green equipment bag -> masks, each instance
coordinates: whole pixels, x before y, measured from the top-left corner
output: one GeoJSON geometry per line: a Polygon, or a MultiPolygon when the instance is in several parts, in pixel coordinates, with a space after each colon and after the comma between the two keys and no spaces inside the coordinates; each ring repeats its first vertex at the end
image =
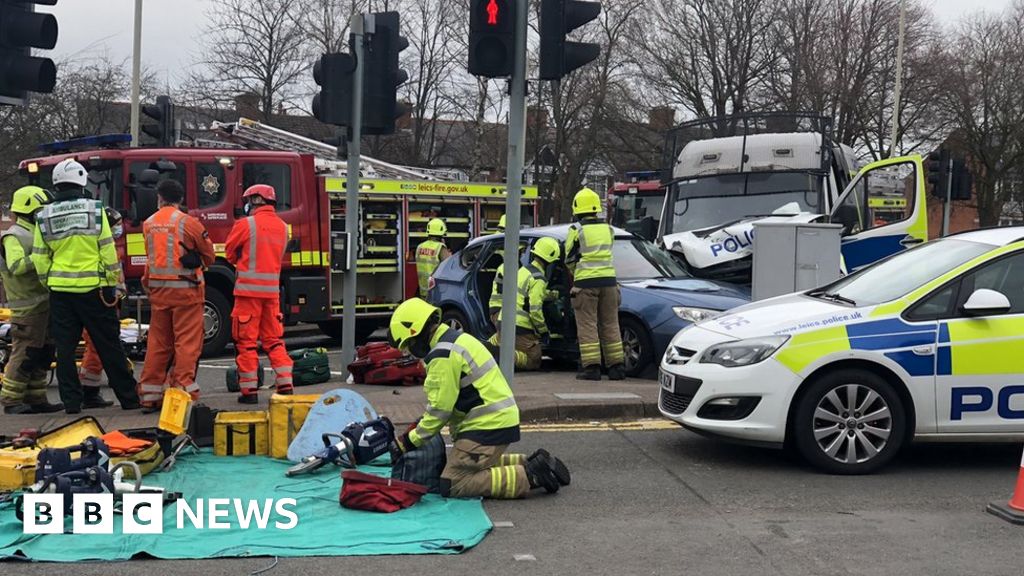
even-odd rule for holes
{"type": "MultiPolygon", "coordinates": [[[[240,392],[240,386],[238,377],[237,366],[233,366],[227,370],[225,378],[226,378],[226,385],[229,392],[240,392]]],[[[259,361],[257,371],[257,389],[264,387],[264,368],[261,360],[259,361]]]]}
{"type": "Polygon", "coordinates": [[[305,348],[288,352],[294,363],[292,371],[294,386],[305,386],[327,382],[331,377],[326,348],[305,348]]]}

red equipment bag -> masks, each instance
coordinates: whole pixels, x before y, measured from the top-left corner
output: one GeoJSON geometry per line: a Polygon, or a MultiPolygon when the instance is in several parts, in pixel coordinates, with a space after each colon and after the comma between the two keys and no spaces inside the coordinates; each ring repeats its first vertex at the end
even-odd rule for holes
{"type": "Polygon", "coordinates": [[[391,385],[396,384],[407,386],[421,385],[425,378],[425,369],[421,361],[391,346],[385,342],[375,342],[357,348],[356,360],[347,367],[352,375],[354,383],[363,384],[391,385]]]}
{"type": "Polygon", "coordinates": [[[352,509],[389,513],[410,507],[418,502],[428,491],[427,487],[412,483],[390,478],[384,478],[352,470],[342,472],[343,485],[339,497],[341,506],[352,509]]]}

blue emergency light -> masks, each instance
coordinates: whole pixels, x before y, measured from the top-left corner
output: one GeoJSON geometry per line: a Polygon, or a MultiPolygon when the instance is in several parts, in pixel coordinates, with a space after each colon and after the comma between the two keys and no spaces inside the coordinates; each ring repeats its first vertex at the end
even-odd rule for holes
{"type": "Polygon", "coordinates": [[[62,141],[56,141],[49,143],[39,145],[38,147],[43,153],[53,154],[71,151],[76,149],[93,148],[110,148],[128,144],[131,142],[131,134],[113,133],[111,134],[95,135],[78,137],[62,141]]]}
{"type": "Polygon", "coordinates": [[[661,175],[659,171],[633,171],[631,172],[626,172],[625,174],[627,181],[632,182],[650,181],[659,179],[661,175]]]}

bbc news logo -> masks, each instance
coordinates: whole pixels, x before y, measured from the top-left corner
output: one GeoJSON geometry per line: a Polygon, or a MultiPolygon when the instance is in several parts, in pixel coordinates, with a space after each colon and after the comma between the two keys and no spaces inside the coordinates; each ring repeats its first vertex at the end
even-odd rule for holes
{"type": "MultiPolygon", "coordinates": [[[[176,529],[183,529],[190,525],[195,529],[226,530],[234,528],[248,529],[252,526],[263,531],[271,526],[278,530],[289,530],[297,527],[296,500],[291,498],[278,499],[248,500],[221,498],[198,499],[191,505],[185,498],[176,500],[176,529]]],[[[160,534],[164,532],[164,517],[165,509],[163,495],[158,493],[123,494],[120,509],[116,511],[113,494],[72,494],[71,531],[76,534],[114,534],[114,515],[122,515],[121,534],[160,534]]],[[[65,496],[61,494],[24,494],[23,534],[65,534],[65,496]]]]}

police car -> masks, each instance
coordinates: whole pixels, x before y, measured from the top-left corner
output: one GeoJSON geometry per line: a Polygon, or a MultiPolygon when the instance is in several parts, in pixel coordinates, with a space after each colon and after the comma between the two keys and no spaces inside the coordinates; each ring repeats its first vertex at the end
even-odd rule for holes
{"type": "Polygon", "coordinates": [[[792,446],[813,465],[828,472],[845,474],[868,473],[890,461],[907,441],[1018,441],[1024,439],[1024,227],[1009,227],[958,234],[904,251],[822,288],[750,304],[684,329],[674,338],[661,363],[659,408],[663,415],[698,433],[773,447],[792,446]]]}

